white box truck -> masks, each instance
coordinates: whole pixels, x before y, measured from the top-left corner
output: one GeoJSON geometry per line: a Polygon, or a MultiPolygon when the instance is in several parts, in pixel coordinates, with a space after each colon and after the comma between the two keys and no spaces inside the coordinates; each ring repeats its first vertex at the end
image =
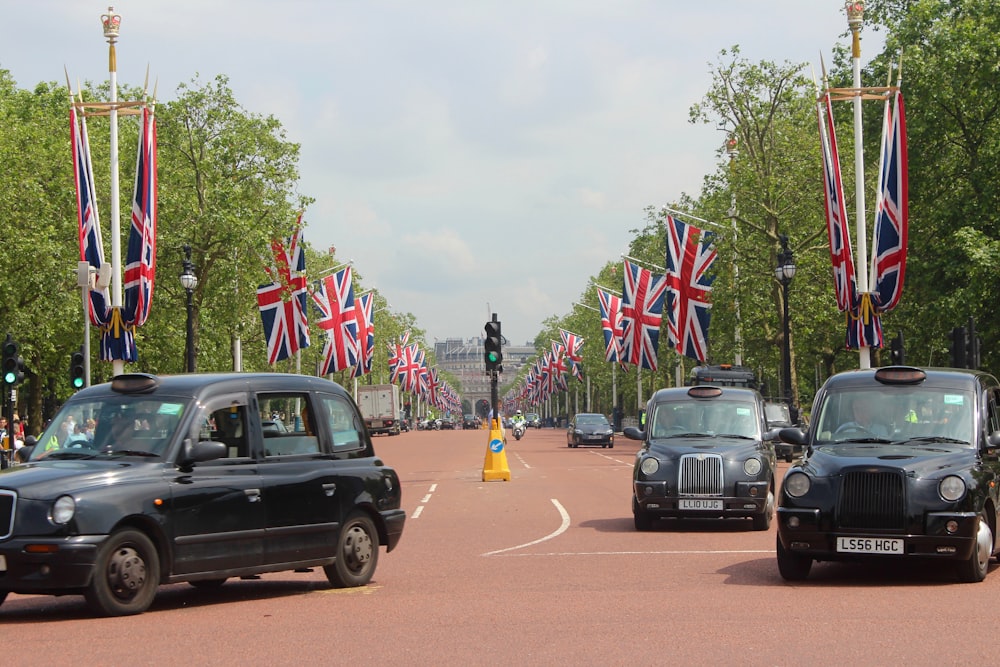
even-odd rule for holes
{"type": "Polygon", "coordinates": [[[371,434],[384,433],[397,436],[400,432],[400,416],[402,408],[400,401],[399,386],[392,384],[382,384],[378,385],[359,385],[357,389],[357,404],[371,434]]]}

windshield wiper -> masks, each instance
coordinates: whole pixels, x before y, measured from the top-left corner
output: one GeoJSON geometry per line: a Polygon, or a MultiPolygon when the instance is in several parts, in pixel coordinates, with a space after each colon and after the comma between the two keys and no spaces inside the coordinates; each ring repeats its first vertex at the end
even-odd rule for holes
{"type": "Polygon", "coordinates": [[[686,432],[688,433],[670,434],[663,436],[659,436],[662,438],[681,438],[702,437],[700,438],[716,437],[709,434],[704,433],[686,432]]]}
{"type": "Polygon", "coordinates": [[[95,454],[92,450],[76,451],[61,450],[57,451],[51,452],[44,457],[46,459],[85,459],[94,458],[95,454]]]}
{"type": "Polygon", "coordinates": [[[735,438],[755,440],[756,438],[749,436],[740,434],[726,433],[716,434],[716,437],[722,437],[735,438]]]}
{"type": "Polygon", "coordinates": [[[892,444],[894,441],[887,438],[877,437],[864,437],[862,438],[852,438],[841,440],[837,440],[831,441],[832,444],[853,443],[865,443],[888,444],[892,444]]]}
{"type": "Polygon", "coordinates": [[[921,436],[917,437],[909,438],[909,441],[915,441],[939,443],[951,443],[968,445],[972,443],[964,440],[943,436],[921,436]]]}
{"type": "Polygon", "coordinates": [[[122,456],[128,456],[151,457],[159,458],[161,456],[158,454],[143,450],[125,449],[115,449],[105,453],[106,455],[113,456],[119,455],[122,456]]]}

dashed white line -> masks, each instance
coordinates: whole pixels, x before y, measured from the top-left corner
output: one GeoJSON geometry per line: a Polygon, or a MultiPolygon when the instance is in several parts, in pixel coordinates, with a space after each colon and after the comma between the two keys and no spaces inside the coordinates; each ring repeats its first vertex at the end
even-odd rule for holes
{"type": "Polygon", "coordinates": [[[411,519],[416,519],[421,515],[425,505],[429,502],[438,485],[435,483],[430,486],[427,494],[425,494],[421,501],[422,504],[417,507],[411,515],[411,519]]]}

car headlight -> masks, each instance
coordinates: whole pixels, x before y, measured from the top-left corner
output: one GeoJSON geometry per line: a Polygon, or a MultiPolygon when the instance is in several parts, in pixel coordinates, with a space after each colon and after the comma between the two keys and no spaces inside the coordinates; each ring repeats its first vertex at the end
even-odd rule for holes
{"type": "Polygon", "coordinates": [[[657,472],[659,468],[659,461],[653,457],[647,457],[640,463],[640,470],[646,475],[651,475],[657,472]]]}
{"type": "Polygon", "coordinates": [[[812,485],[810,479],[805,473],[797,472],[789,475],[784,481],[783,488],[788,495],[795,498],[801,497],[807,493],[812,485]]]}
{"type": "Polygon", "coordinates": [[[72,496],[65,495],[58,497],[53,505],[51,511],[51,521],[56,524],[63,525],[69,522],[75,514],[75,501],[72,496]]]}
{"type": "Polygon", "coordinates": [[[759,474],[762,468],[762,464],[760,460],[756,458],[749,458],[744,463],[743,468],[746,475],[753,477],[759,474]]]}
{"type": "Polygon", "coordinates": [[[967,489],[964,481],[960,476],[950,475],[940,481],[938,489],[940,496],[945,500],[951,502],[960,500],[965,494],[967,489]]]}

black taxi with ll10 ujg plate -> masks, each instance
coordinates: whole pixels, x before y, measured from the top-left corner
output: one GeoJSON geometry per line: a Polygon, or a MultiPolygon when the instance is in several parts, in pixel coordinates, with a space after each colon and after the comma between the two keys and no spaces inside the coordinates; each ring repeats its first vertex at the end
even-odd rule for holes
{"type": "Polygon", "coordinates": [[[785,580],[805,580],[814,561],[916,559],[953,563],[960,581],[977,582],[986,578],[990,558],[997,552],[996,536],[1000,500],[997,482],[1000,474],[1000,397],[997,380],[988,374],[976,371],[895,366],[844,372],[828,379],[815,398],[809,430],[790,428],[779,431],[782,441],[804,450],[802,461],[787,470],[778,498],[777,565],[785,580]]]}
{"type": "Polygon", "coordinates": [[[95,611],[107,615],[137,614],[149,608],[160,584],[187,582],[204,589],[216,588],[229,578],[321,566],[333,586],[347,587],[367,585],[375,570],[381,545],[391,552],[400,539],[405,519],[398,475],[375,455],[367,430],[352,398],[339,385],[320,378],[287,374],[230,374],[161,377],[130,373],[77,393],[66,403],[39,438],[26,464],[0,471],[0,604],[10,592],[34,594],[83,594],[95,611]]]}
{"type": "Polygon", "coordinates": [[[773,516],[776,460],[773,442],[778,430],[767,431],[763,399],[756,390],[736,387],[696,386],[658,390],[648,401],[645,431],[629,426],[623,432],[626,438],[643,441],[634,464],[632,503],[635,529],[650,530],[656,520],[666,518],[750,518],[754,530],[768,530],[773,516]]]}

